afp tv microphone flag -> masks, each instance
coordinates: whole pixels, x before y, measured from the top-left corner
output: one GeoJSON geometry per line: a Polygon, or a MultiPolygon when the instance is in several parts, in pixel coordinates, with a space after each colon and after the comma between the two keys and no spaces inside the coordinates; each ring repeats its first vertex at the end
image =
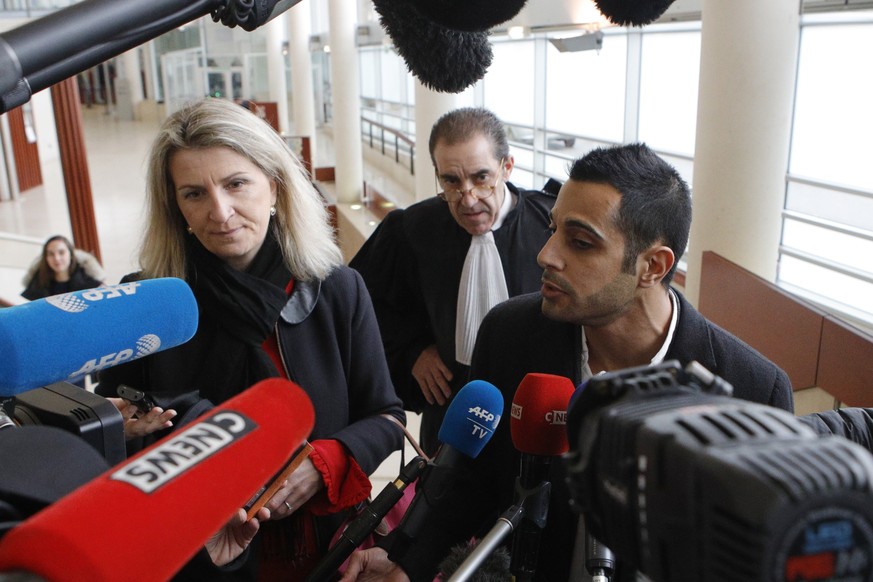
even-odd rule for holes
{"type": "Polygon", "coordinates": [[[161,278],[101,287],[49,297],[0,311],[0,397],[6,397],[59,381],[76,381],[90,373],[185,343],[195,334],[198,322],[198,305],[189,286],[180,279],[161,278]]]}
{"type": "Polygon", "coordinates": [[[158,582],[170,579],[234,513],[288,461],[314,427],[314,411],[308,396],[296,384],[284,379],[272,378],[260,382],[122,464],[116,466],[13,529],[0,542],[0,572],[24,571],[37,574],[53,582],[112,582],[135,579],[141,582],[158,582]]]}

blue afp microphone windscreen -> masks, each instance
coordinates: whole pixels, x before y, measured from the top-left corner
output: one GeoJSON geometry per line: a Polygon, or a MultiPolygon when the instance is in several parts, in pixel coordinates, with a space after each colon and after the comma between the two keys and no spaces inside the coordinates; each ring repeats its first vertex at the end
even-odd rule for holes
{"type": "Polygon", "coordinates": [[[485,381],[475,380],[465,385],[456,395],[450,404],[440,429],[438,437],[441,442],[449,445],[471,458],[476,458],[491,438],[500,421],[503,412],[504,400],[500,391],[493,385],[485,381]]]}
{"type": "Polygon", "coordinates": [[[180,279],[161,278],[100,287],[49,297],[0,311],[0,397],[6,397],[59,381],[75,382],[90,373],[185,343],[195,334],[198,322],[197,304],[189,285],[180,279]]]}

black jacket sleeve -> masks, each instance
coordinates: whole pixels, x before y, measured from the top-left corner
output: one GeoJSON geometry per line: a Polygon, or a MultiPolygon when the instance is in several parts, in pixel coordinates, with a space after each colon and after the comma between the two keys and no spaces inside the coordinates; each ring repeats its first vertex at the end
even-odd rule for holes
{"type": "Polygon", "coordinates": [[[843,409],[820,412],[798,417],[801,422],[810,427],[820,435],[838,435],[861,445],[873,453],[873,408],[843,408],[843,409]]]}

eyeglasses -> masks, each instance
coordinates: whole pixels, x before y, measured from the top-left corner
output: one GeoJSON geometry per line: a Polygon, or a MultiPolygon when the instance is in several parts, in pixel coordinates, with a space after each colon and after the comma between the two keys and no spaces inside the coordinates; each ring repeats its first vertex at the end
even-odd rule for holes
{"type": "Polygon", "coordinates": [[[498,172],[493,184],[489,185],[485,183],[487,176],[483,177],[475,176],[473,178],[474,185],[468,189],[463,189],[458,185],[445,185],[441,177],[437,179],[443,187],[443,191],[438,194],[438,197],[447,202],[454,203],[459,201],[468,193],[478,200],[483,200],[492,196],[495,192],[503,172],[505,159],[501,158],[498,172]]]}

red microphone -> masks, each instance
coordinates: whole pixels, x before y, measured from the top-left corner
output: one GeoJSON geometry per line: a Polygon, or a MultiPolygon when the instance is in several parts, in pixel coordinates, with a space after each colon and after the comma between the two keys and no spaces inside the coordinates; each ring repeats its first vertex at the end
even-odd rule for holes
{"type": "Polygon", "coordinates": [[[513,537],[510,570],[517,580],[532,579],[535,572],[541,535],[547,520],[551,485],[549,475],[552,459],[566,453],[569,449],[566,427],[567,409],[575,387],[569,378],[549,374],[529,373],[523,378],[513,398],[510,415],[510,426],[513,445],[521,454],[520,472],[516,482],[516,504],[522,504],[524,511],[522,519],[513,537]]]}
{"type": "Polygon", "coordinates": [[[123,463],[116,466],[11,530],[0,542],[0,572],[26,571],[56,582],[87,580],[108,582],[129,578],[132,565],[141,563],[146,537],[151,555],[160,557],[136,573],[141,581],[169,580],[265,483],[283,467],[308,436],[314,425],[314,411],[310,400],[300,387],[287,380],[275,378],[260,382],[123,463]]]}

